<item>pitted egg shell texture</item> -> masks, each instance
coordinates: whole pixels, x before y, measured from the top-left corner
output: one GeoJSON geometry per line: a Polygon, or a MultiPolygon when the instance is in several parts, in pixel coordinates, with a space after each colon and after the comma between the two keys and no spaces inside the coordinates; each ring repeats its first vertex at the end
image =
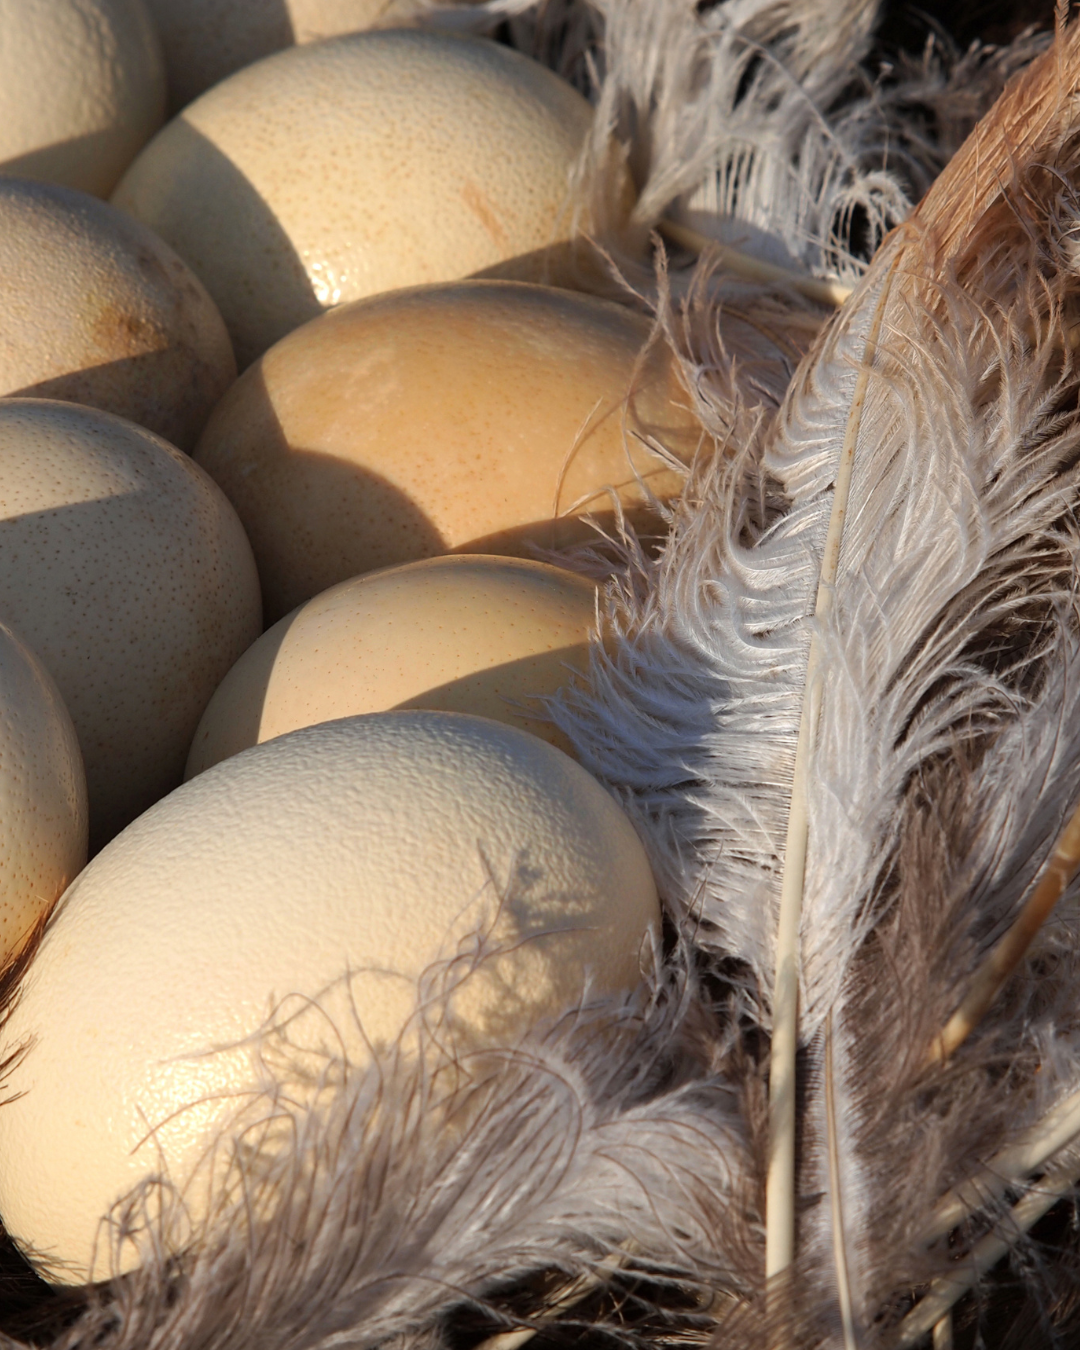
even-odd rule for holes
{"type": "MultiPolygon", "coordinates": [[[[108,1208],[151,1173],[169,1178],[188,1207],[180,1242],[204,1219],[213,1190],[204,1174],[215,1138],[305,1095],[302,1074],[275,1103],[251,1094],[271,1063],[288,1066],[283,1049],[271,1061],[256,1034],[274,1012],[300,1062],[365,1064],[402,1038],[405,1053],[424,1053],[416,1036],[419,998],[428,1020],[441,1020],[440,1041],[460,1048],[515,1045],[535,1026],[591,997],[634,989],[641,977],[643,949],[660,924],[656,891],[640,840],[612,797],[572,759],[520,729],[461,713],[397,712],[322,723],[256,746],[199,775],[148,811],[95,858],[65,895],[4,1034],[7,1045],[33,1040],[7,1084],[19,1096],[0,1112],[0,1210],[7,1228],[54,1280],[107,1274],[107,1242],[91,1267],[95,1239],[108,1208]],[[436,962],[459,960],[480,943],[489,955],[455,970],[458,981],[441,1016],[424,979],[436,962]]],[[[121,1259],[133,1265],[139,1253],[130,1246],[121,1259]]]]}
{"type": "Polygon", "coordinates": [[[449,555],[357,577],[329,589],[274,625],[240,658],[215,693],[199,725],[188,760],[188,778],[246,747],[308,725],[356,714],[400,708],[425,708],[478,714],[521,727],[572,754],[571,744],[546,715],[541,699],[552,696],[587,665],[589,640],[596,625],[596,587],[589,579],[547,564],[523,559],[449,555]]]}
{"type": "Polygon", "coordinates": [[[633,437],[634,427],[656,435],[675,453],[693,454],[699,435],[665,348],[645,352],[651,325],[640,315],[595,297],[519,282],[465,281],[403,290],[343,306],[283,339],[232,387],[212,415],[194,456],[225,490],[245,525],[259,566],[267,617],[272,622],[312,596],[361,572],[454,551],[521,556],[597,538],[584,514],[614,528],[614,499],[633,523],[649,527],[650,493],[663,500],[681,489],[682,476],[633,437]]]}
{"type": "Polygon", "coordinates": [[[122,180],[112,200],[157,231],[199,275],[225,317],[241,369],[294,328],[333,305],[402,286],[455,278],[557,243],[570,230],[570,171],[592,121],[591,107],[572,87],[535,61],[488,41],[412,30],[391,30],[356,34],[278,53],[239,71],[188,106],[146,147],[122,180]]]}
{"type": "Polygon", "coordinates": [[[201,283],[175,253],[149,229],[94,197],[62,187],[0,177],[0,304],[6,319],[0,331],[0,395],[20,394],[86,404],[130,419],[190,452],[212,408],[236,377],[235,361],[223,321],[201,283]]]}
{"type": "Polygon", "coordinates": [[[243,529],[222,493],[188,457],[149,432],[110,414],[51,400],[0,399],[0,620],[10,623],[37,654],[59,688],[76,728],[87,772],[92,843],[100,844],[180,781],[190,740],[215,687],[262,628],[257,576],[243,529]]]}
{"type": "Polygon", "coordinates": [[[160,126],[165,111],[165,73],[158,37],[143,0],[0,0],[0,173],[54,182],[107,197],[139,150],[160,126]]]}

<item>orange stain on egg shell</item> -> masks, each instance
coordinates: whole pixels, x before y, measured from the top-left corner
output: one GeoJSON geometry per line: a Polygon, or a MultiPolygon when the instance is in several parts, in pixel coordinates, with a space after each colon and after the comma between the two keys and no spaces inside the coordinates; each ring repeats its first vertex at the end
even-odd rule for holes
{"type": "Polygon", "coordinates": [[[7,319],[0,331],[0,394],[54,398],[94,407],[131,419],[189,452],[212,409],[235,378],[236,366],[228,336],[214,303],[186,265],[146,227],[104,203],[66,188],[0,177],[0,305],[7,319]]]}
{"type": "Polygon", "coordinates": [[[492,41],[399,29],[365,32],[280,52],[237,72],[190,104],[146,147],[121,182],[112,200],[159,233],[201,278],[226,319],[241,369],[293,329],[333,305],[404,286],[458,278],[558,243],[571,233],[571,171],[590,128],[593,109],[574,88],[540,64],[492,41]]]}

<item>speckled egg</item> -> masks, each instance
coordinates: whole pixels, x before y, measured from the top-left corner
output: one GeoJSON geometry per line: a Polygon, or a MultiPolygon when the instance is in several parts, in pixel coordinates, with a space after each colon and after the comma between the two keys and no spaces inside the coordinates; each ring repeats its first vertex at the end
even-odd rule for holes
{"type": "Polygon", "coordinates": [[[259,635],[261,622],[257,576],[243,529],[222,493],[189,458],[148,431],[106,413],[50,400],[0,399],[0,616],[32,647],[54,679],[74,722],[86,767],[92,844],[100,844],[180,781],[191,738],[214,689],[246,647],[259,635]]]}
{"type": "Polygon", "coordinates": [[[85,864],[87,853],[87,801],[83,764],[73,724],[55,684],[33,652],[5,625],[0,623],[0,970],[23,948],[25,940],[85,864]]]}
{"type": "Polygon", "coordinates": [[[0,329],[0,395],[21,394],[81,403],[123,416],[159,434],[189,452],[215,403],[235,379],[236,368],[229,338],[217,309],[188,267],[149,229],[94,197],[61,187],[0,177],[0,306],[6,319],[0,329]]]}
{"type": "Polygon", "coordinates": [[[165,112],[165,72],[158,37],[143,0],[0,0],[0,173],[59,183],[107,197],[139,150],[160,126],[165,112]]]}
{"type": "Polygon", "coordinates": [[[571,753],[570,741],[546,718],[542,700],[555,694],[587,664],[590,637],[596,626],[596,586],[588,579],[543,563],[512,558],[451,556],[422,561],[355,578],[329,589],[274,625],[244,654],[222,682],[203,715],[188,760],[188,778],[245,748],[301,727],[351,715],[400,708],[425,708],[478,714],[521,727],[571,753]]]}
{"type": "MultiPolygon", "coordinates": [[[[0,1213],[6,1227],[54,1280],[106,1274],[110,1244],[93,1245],[109,1207],[150,1173],[167,1178],[187,1209],[176,1237],[185,1241],[207,1210],[205,1176],[214,1143],[310,1094],[312,1084],[289,1076],[290,1046],[300,1067],[364,1064],[400,1038],[405,1053],[416,1054],[419,982],[426,1019],[460,1052],[481,1045],[515,1045],[529,1028],[591,997],[632,989],[641,980],[642,949],[659,930],[658,901],[644,850],[626,816],[599,784],[568,756],[517,728],[462,714],[397,712],[320,724],[257,746],[201,774],[144,814],[90,864],[66,894],[28,975],[0,1050],[29,1039],[33,1046],[5,1080],[16,1099],[0,1111],[0,1213]],[[273,1071],[289,1090],[275,1103],[251,1092],[273,1071]],[[274,1014],[280,1035],[269,1050],[257,1034],[274,1014]],[[432,968],[446,962],[449,984],[440,987],[432,968]]],[[[117,1254],[122,1268],[139,1259],[133,1242],[117,1254]]]]}
{"type": "Polygon", "coordinates": [[[189,105],[140,155],[119,185],[113,201],[155,229],[198,273],[225,316],[241,369],[296,326],[339,303],[398,287],[461,277],[567,237],[570,169],[591,123],[592,109],[574,89],[535,61],[489,41],[418,31],[395,30],[363,33],[281,52],[235,74],[189,105]]]}
{"type": "Polygon", "coordinates": [[[662,498],[678,492],[682,478],[625,432],[630,415],[670,445],[691,452],[698,437],[666,353],[658,348],[638,367],[650,331],[647,320],[619,306],[584,295],[518,282],[469,281],[379,296],[336,310],[282,340],[234,385],[213,414],[194,454],[234,503],[253,543],[271,621],[338,581],[372,569],[454,551],[523,555],[597,537],[581,516],[614,524],[613,497],[634,521],[647,510],[647,489],[662,498]]]}
{"type": "Polygon", "coordinates": [[[235,71],[263,57],[294,44],[303,44],[365,29],[405,23],[422,8],[416,0],[147,0],[147,5],[157,25],[165,55],[171,106],[175,111],[235,71]]]}

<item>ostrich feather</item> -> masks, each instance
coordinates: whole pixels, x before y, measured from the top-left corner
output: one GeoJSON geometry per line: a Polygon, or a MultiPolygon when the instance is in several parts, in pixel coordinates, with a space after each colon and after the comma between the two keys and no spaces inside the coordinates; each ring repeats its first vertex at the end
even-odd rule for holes
{"type": "MultiPolygon", "coordinates": [[[[492,953],[480,938],[422,980],[408,1049],[392,1048],[364,1067],[293,1042],[294,1000],[287,1000],[254,1039],[263,1072],[244,1115],[216,1145],[225,1161],[215,1204],[197,1231],[167,1176],[153,1177],[112,1209],[99,1239],[115,1260],[135,1249],[140,1265],[128,1275],[37,1307],[21,1334],[63,1350],[92,1345],[109,1350],[321,1350],[389,1344],[443,1350],[455,1325],[496,1329],[525,1325],[558,1303],[566,1286],[624,1256],[625,1278],[675,1288],[691,1312],[680,1323],[707,1327],[710,1300],[742,1297],[754,1281],[754,1253],[741,1250],[750,1195],[741,1095],[712,1065],[724,1047],[686,964],[675,952],[656,963],[643,993],[588,1004],[513,1044],[471,1053],[450,1043],[438,1011],[455,986],[492,953]],[[176,1224],[186,1233],[183,1255],[169,1236],[176,1224]]],[[[615,1308],[591,1314],[631,1344],[645,1345],[664,1325],[624,1326],[615,1308]]],[[[657,1297],[636,1296],[642,1309],[657,1297]]]]}
{"type": "MultiPolygon", "coordinates": [[[[1078,1085],[1075,884],[1014,982],[952,1064],[928,1067],[927,1051],[1029,890],[1080,793],[1076,500],[1079,433],[1074,327],[1080,68],[1080,42],[1074,29],[1004,98],[942,175],[916,214],[888,240],[850,301],[802,364],[777,417],[743,418],[736,458],[705,464],[688,492],[669,546],[644,587],[623,588],[613,602],[623,638],[613,656],[598,656],[590,697],[562,715],[589,763],[621,796],[649,840],[668,901],[711,961],[744,970],[745,1018],[773,1038],[781,889],[792,876],[792,800],[801,727],[805,744],[805,863],[795,860],[800,1120],[797,1189],[784,1198],[796,1224],[794,1260],[762,1336],[801,1346],[886,1344],[901,1310],[955,1253],[920,1240],[937,1201],[1078,1085]],[[838,501],[844,456],[851,455],[850,498],[838,501]]],[[[729,447],[733,421],[727,408],[714,424],[718,444],[729,447]]]]}

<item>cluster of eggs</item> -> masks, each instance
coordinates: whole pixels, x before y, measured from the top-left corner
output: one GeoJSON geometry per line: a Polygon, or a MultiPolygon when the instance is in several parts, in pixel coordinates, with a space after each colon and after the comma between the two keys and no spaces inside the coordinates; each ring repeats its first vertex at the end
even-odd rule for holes
{"type": "Polygon", "coordinates": [[[418,981],[479,933],[491,949],[443,1010],[449,1028],[471,1044],[502,1042],[583,998],[633,986],[659,909],[644,852],[627,820],[543,714],[543,702],[584,666],[596,621],[595,585],[534,555],[588,536],[584,516],[634,515],[677,489],[679,478],[627,434],[628,414],[666,443],[692,445],[693,423],[641,316],[601,298],[510,278],[568,236],[570,172],[591,123],[589,104],[548,70],[494,43],[413,28],[411,0],[0,0],[0,414],[0,918],[6,960],[28,959],[0,1046],[9,1062],[0,1119],[0,1216],[48,1278],[75,1282],[107,1273],[93,1255],[108,1208],[152,1173],[185,1189],[207,1139],[253,1082],[252,1038],[284,997],[316,999],[351,1061],[399,1041],[416,1011],[418,981]]]}

